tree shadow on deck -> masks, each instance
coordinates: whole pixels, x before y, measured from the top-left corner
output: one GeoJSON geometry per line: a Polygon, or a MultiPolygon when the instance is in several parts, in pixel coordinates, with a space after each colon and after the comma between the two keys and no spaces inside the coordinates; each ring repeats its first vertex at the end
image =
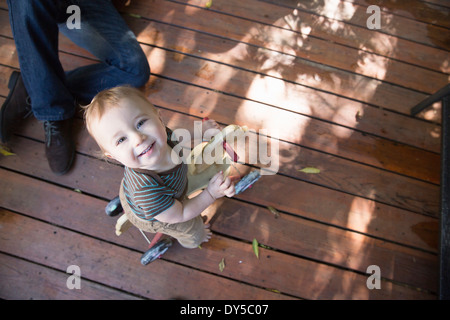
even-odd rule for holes
{"type": "MultiPolygon", "coordinates": [[[[253,238],[270,248],[261,248],[261,258],[246,265],[245,277],[253,276],[259,284],[295,296],[310,298],[361,298],[392,297],[389,292],[368,292],[364,272],[369,264],[382,264],[381,276],[395,279],[399,273],[411,272],[409,264],[401,262],[409,258],[424,266],[421,271],[434,270],[426,265],[429,251],[436,251],[432,236],[437,232],[433,220],[398,208],[407,205],[413,211],[435,211],[435,196],[420,191],[418,196],[431,199],[425,209],[404,194],[407,184],[393,184],[390,174],[379,176],[390,157],[380,152],[388,141],[376,138],[383,143],[370,145],[375,149],[358,148],[361,137],[372,137],[383,132],[366,134],[368,124],[376,120],[381,125],[385,118],[377,119],[369,112],[377,108],[380,97],[386,94],[381,89],[383,84],[363,73],[375,70],[379,80],[390,79],[391,63],[382,64],[370,59],[368,51],[357,51],[350,71],[324,65],[310,57],[296,57],[301,52],[309,53],[316,49],[311,43],[317,25],[301,21],[293,8],[285,8],[283,14],[269,15],[267,25],[256,23],[235,41],[224,38],[207,38],[202,34],[181,30],[172,44],[165,46],[171,36],[159,25],[155,33],[147,34],[149,21],[143,20],[140,27],[133,22],[133,29],[139,38],[148,37],[144,42],[164,49],[145,46],[155,74],[147,87],[150,100],[157,99],[159,106],[197,117],[211,116],[223,123],[236,123],[246,125],[253,129],[279,130],[280,148],[280,170],[277,176],[267,176],[237,200],[226,199],[210,210],[217,210],[217,219],[213,227],[216,233],[224,235],[206,245],[203,252],[199,250],[193,255],[199,257],[214,256],[217,261],[209,261],[208,269],[219,274],[217,266],[222,256],[229,260],[225,271],[240,278],[244,259],[233,257],[236,266],[232,267],[229,248],[223,247],[225,235],[244,245],[247,257],[254,259],[250,243],[253,238]],[[407,253],[393,251],[393,242],[407,241],[395,238],[402,235],[395,223],[389,219],[394,216],[403,218],[418,236],[408,246],[421,247],[422,253],[402,247],[407,253]],[[321,168],[321,174],[309,175],[296,171],[306,166],[321,168]],[[273,258],[295,257],[288,269],[273,258]],[[284,29],[296,31],[291,33],[268,26],[285,21],[284,29]],[[269,204],[281,212],[278,219],[266,209],[269,204]],[[386,188],[392,184],[392,204],[386,196],[386,188]],[[381,240],[380,232],[394,236],[385,243],[381,240]],[[206,47],[208,40],[220,41],[221,45],[206,47]],[[270,286],[259,275],[274,278],[270,286]],[[177,85],[177,81],[194,84],[194,86],[177,85]],[[366,160],[373,160],[376,164],[364,165],[366,160]],[[289,290],[276,284],[290,285],[289,290]],[[221,61],[197,60],[195,57],[221,61]],[[363,103],[354,105],[353,99],[363,103]],[[369,256],[380,260],[367,260],[369,256]],[[346,91],[338,91],[345,85],[346,91]],[[349,269],[357,272],[342,272],[349,269]]],[[[334,22],[325,26],[331,34],[351,35],[354,27],[334,22]]],[[[432,291],[432,275],[414,273],[419,282],[412,284],[432,291]]],[[[205,9],[199,9],[192,14],[185,13],[183,18],[201,21],[205,9]]],[[[181,123],[186,117],[173,116],[168,112],[168,123],[181,123]]],[[[331,1],[313,1],[315,8],[321,8],[331,1]]],[[[370,42],[376,48],[378,43],[358,38],[366,48],[370,42]]],[[[188,251],[174,250],[174,254],[190,256],[188,251]]],[[[320,16],[317,21],[329,21],[320,16]]],[[[181,17],[174,16],[173,24],[181,17]]]]}
{"type": "MultiPolygon", "coordinates": [[[[148,27],[149,21],[129,21],[140,40],[156,47],[146,47],[153,72],[159,76],[153,77],[147,87],[149,98],[160,106],[197,117],[210,116],[221,122],[247,125],[256,130],[281,131],[273,136],[280,139],[280,170],[278,176],[267,176],[251,190],[241,196],[242,203],[229,199],[215,209],[219,213],[213,231],[250,242],[254,238],[264,245],[302,259],[318,261],[317,272],[302,266],[311,273],[297,277],[296,287],[308,284],[314,298],[370,298],[372,292],[365,290],[365,268],[371,264],[381,264],[383,277],[397,279],[396,274],[403,271],[401,266],[393,265],[400,258],[388,250],[380,257],[380,244],[372,237],[385,238],[389,234],[395,234],[389,241],[401,243],[406,240],[395,238],[396,234],[408,232],[407,228],[402,232],[388,219],[392,215],[409,221],[411,213],[395,209],[409,204],[398,200],[411,198],[403,194],[403,186],[399,183],[393,185],[389,174],[379,175],[378,170],[370,167],[383,167],[390,158],[384,152],[383,139],[375,138],[382,143],[360,146],[368,141],[365,132],[378,135],[367,126],[376,121],[381,130],[390,131],[390,127],[383,124],[385,119],[375,112],[378,94],[383,95],[381,80],[389,79],[390,61],[383,65],[372,59],[377,56],[367,51],[356,51],[355,60],[348,71],[297,56],[315,50],[310,34],[318,25],[304,23],[292,9],[286,9],[285,14],[275,16],[268,26],[255,23],[239,41],[214,37],[182,28],[175,38],[161,25],[148,27]],[[356,270],[358,282],[354,279],[340,280],[340,268],[356,270]],[[313,176],[296,171],[308,165],[321,168],[321,173],[313,176]],[[281,211],[281,218],[276,219],[263,207],[270,205],[281,211]],[[279,21],[286,21],[285,29],[291,31],[269,27],[279,21]],[[366,74],[374,71],[377,79],[370,78],[366,74]],[[177,80],[194,86],[176,85],[177,80]],[[380,261],[366,260],[377,255],[380,261]],[[328,264],[339,266],[335,269],[328,268],[328,264]],[[334,288],[329,285],[332,278],[334,288]]],[[[424,250],[435,251],[432,236],[437,230],[432,220],[418,218],[415,223],[409,222],[419,236],[418,242],[409,245],[421,247],[420,240],[425,241],[424,250]]],[[[341,23],[325,25],[334,34],[351,34],[354,28],[341,23]]],[[[187,18],[199,22],[204,11],[200,8],[187,18]]],[[[422,192],[421,197],[430,199],[433,212],[433,196],[422,192]]],[[[183,121],[169,117],[168,124],[179,124],[183,121]]],[[[367,47],[368,43],[377,44],[365,39],[360,43],[367,47]]],[[[426,258],[413,257],[426,265],[426,258]]],[[[429,290],[427,283],[416,284],[429,290]]],[[[178,17],[173,16],[175,25],[178,17]]]]}
{"type": "MultiPolygon", "coordinates": [[[[348,69],[322,65],[323,61],[312,61],[307,53],[317,49],[310,43],[317,40],[312,32],[319,25],[304,23],[298,16],[298,11],[325,9],[336,13],[333,19],[318,16],[316,21],[332,35],[345,38],[362,28],[354,26],[360,19],[353,4],[346,2],[344,12],[329,1],[312,1],[306,9],[292,0],[293,8],[285,7],[282,14],[269,16],[262,24],[256,23],[237,39],[214,38],[199,32],[181,28],[175,39],[158,28],[149,44],[169,49],[165,52],[150,48],[147,54],[158,56],[151,61],[161,61],[159,65],[152,64],[153,72],[163,77],[153,78],[147,88],[150,100],[155,99],[159,105],[199,117],[208,116],[220,122],[247,125],[255,130],[282,131],[272,137],[280,139],[280,170],[278,176],[267,176],[251,190],[241,196],[243,211],[236,210],[235,200],[227,200],[215,210],[220,213],[213,227],[215,231],[248,241],[255,237],[264,245],[298,256],[356,271],[358,275],[364,274],[371,263],[381,265],[383,278],[408,283],[416,275],[403,272],[411,256],[423,265],[417,270],[426,272],[434,262],[433,257],[413,250],[403,253],[395,252],[398,242],[432,252],[436,250],[433,234],[437,234],[437,224],[433,219],[413,212],[435,212],[437,203],[436,188],[418,194],[420,201],[407,194],[409,179],[390,171],[403,170],[401,161],[393,153],[401,151],[420,156],[413,146],[400,147],[383,136],[383,130],[389,133],[396,130],[384,124],[386,117],[398,117],[392,112],[378,109],[379,97],[386,96],[384,79],[389,79],[392,61],[373,52],[386,37],[382,32],[372,31],[371,38],[355,38],[360,44],[353,48],[356,57],[348,69]],[[166,79],[175,79],[195,86],[179,86],[170,98],[165,93],[173,85],[166,79]],[[276,221],[263,207],[270,205],[285,213],[276,221]],[[306,166],[319,167],[322,173],[312,176],[297,171],[306,166]],[[387,251],[380,239],[386,239],[392,244],[387,251]],[[393,159],[400,162],[395,168],[388,162],[393,159]],[[410,222],[404,229],[397,220],[410,222]],[[270,27],[284,21],[282,29],[270,27]],[[409,233],[412,226],[416,235],[409,233]]],[[[315,298],[369,298],[378,294],[365,289],[365,283],[342,282],[340,291],[334,296],[329,295],[327,281],[317,282],[315,298]]],[[[185,6],[186,12],[169,12],[175,25],[179,19],[204,20],[205,9],[185,6]]],[[[422,274],[414,285],[435,292],[433,281],[435,275],[422,274]]],[[[229,25],[224,17],[222,34],[240,35],[238,26],[229,25]]],[[[395,42],[383,43],[391,54],[397,55],[395,42]]],[[[401,93],[410,93],[416,100],[424,95],[402,87],[401,93]]],[[[402,128],[408,132],[415,131],[412,120],[402,128]]],[[[426,184],[413,184],[412,193],[419,192],[426,184]]],[[[139,38],[147,31],[134,29],[139,38]]],[[[396,298],[391,291],[380,297],[396,298]]],[[[320,279],[319,270],[310,279],[320,279]]],[[[397,104],[388,97],[384,103],[397,104]]],[[[217,22],[209,31],[216,33],[217,22]]],[[[412,107],[405,104],[403,111],[412,107]]],[[[391,2],[384,3],[389,10],[391,2]]],[[[393,21],[389,29],[396,28],[393,21]]]]}

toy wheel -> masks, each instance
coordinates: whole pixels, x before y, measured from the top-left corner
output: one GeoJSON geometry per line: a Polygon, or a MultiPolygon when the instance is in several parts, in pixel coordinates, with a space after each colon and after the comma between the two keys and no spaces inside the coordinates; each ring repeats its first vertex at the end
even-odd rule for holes
{"type": "Polygon", "coordinates": [[[141,258],[141,264],[146,265],[152,262],[158,258],[165,253],[172,244],[172,240],[168,238],[166,238],[158,242],[151,248],[144,253],[141,258]]]}
{"type": "Polygon", "coordinates": [[[112,217],[116,216],[122,212],[123,212],[123,209],[121,205],[119,195],[109,202],[105,208],[105,212],[108,216],[112,217]]]}
{"type": "Polygon", "coordinates": [[[235,193],[236,195],[241,193],[254,184],[261,176],[259,172],[257,171],[252,171],[252,172],[248,174],[239,181],[235,186],[235,193]]]}

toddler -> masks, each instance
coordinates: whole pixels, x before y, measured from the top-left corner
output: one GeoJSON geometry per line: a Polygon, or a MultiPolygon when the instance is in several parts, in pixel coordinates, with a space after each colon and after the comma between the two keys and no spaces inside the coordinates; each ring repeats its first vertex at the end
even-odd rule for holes
{"type": "MultiPolygon", "coordinates": [[[[235,191],[233,182],[228,178],[224,179],[222,172],[216,174],[202,192],[190,199],[185,197],[187,189],[187,166],[178,155],[171,151],[174,146],[170,136],[171,131],[165,127],[156,108],[150,103],[142,92],[132,87],[121,86],[102,91],[95,96],[89,105],[84,107],[87,130],[95,140],[106,157],[122,163],[125,168],[120,190],[121,204],[128,219],[139,229],[153,233],[160,232],[175,238],[183,247],[194,248],[209,240],[211,236],[209,225],[205,225],[200,214],[217,199],[224,196],[232,197],[235,191]]],[[[214,121],[208,120],[204,128],[218,127],[214,121]]]]}

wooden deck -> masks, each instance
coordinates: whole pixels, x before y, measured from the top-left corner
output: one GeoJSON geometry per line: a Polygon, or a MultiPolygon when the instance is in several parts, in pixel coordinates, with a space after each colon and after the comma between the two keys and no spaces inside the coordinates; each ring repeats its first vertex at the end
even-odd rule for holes
{"type": "MultiPolygon", "coordinates": [[[[369,30],[366,26],[368,0],[328,0],[213,0],[211,8],[205,8],[206,0],[133,0],[122,13],[148,56],[153,75],[145,89],[150,100],[161,109],[163,116],[170,128],[192,128],[193,121],[208,116],[223,124],[245,125],[258,132],[265,128],[279,144],[279,169],[277,175],[266,175],[250,189],[238,196],[217,201],[206,213],[214,215],[212,240],[200,249],[187,250],[176,244],[162,258],[144,267],[138,261],[148,245],[135,228],[119,237],[114,234],[115,219],[104,215],[104,206],[117,195],[123,169],[95,158],[96,146],[85,130],[81,117],[76,120],[77,157],[72,170],[64,176],[55,176],[49,170],[44,153],[42,125],[32,118],[13,137],[11,156],[0,156],[0,299],[266,299],[436,299],[438,290],[438,264],[440,157],[440,104],[435,104],[415,119],[408,114],[413,106],[448,83],[450,70],[450,9],[446,0],[410,1],[406,2],[376,1],[381,9],[381,30],[369,30]],[[68,290],[66,270],[72,264],[81,268],[81,290],[68,290]],[[381,273],[381,288],[369,290],[367,267],[377,265],[381,273]],[[321,170],[317,175],[298,171],[303,167],[315,167],[321,170]],[[261,244],[258,260],[252,249],[253,238],[261,244]],[[268,210],[268,205],[279,210],[278,218],[268,210]],[[222,272],[219,267],[222,258],[226,264],[222,272]]],[[[0,103],[8,94],[7,82],[12,71],[20,68],[9,24],[6,0],[0,2],[0,103]]],[[[95,62],[91,55],[60,36],[61,59],[66,70],[95,62]]],[[[252,169],[255,165],[241,164],[243,168],[252,169]]]]}

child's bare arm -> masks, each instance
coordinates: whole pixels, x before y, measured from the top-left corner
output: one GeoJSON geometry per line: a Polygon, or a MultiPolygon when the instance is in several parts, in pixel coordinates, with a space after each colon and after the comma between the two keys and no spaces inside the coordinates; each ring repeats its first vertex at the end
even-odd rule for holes
{"type": "Polygon", "coordinates": [[[229,178],[223,179],[223,174],[218,172],[211,180],[207,188],[194,198],[186,200],[182,202],[176,200],[174,205],[168,209],[156,216],[156,220],[167,223],[178,223],[187,221],[194,218],[200,214],[217,199],[224,196],[232,197],[235,191],[234,184],[229,178]]]}

